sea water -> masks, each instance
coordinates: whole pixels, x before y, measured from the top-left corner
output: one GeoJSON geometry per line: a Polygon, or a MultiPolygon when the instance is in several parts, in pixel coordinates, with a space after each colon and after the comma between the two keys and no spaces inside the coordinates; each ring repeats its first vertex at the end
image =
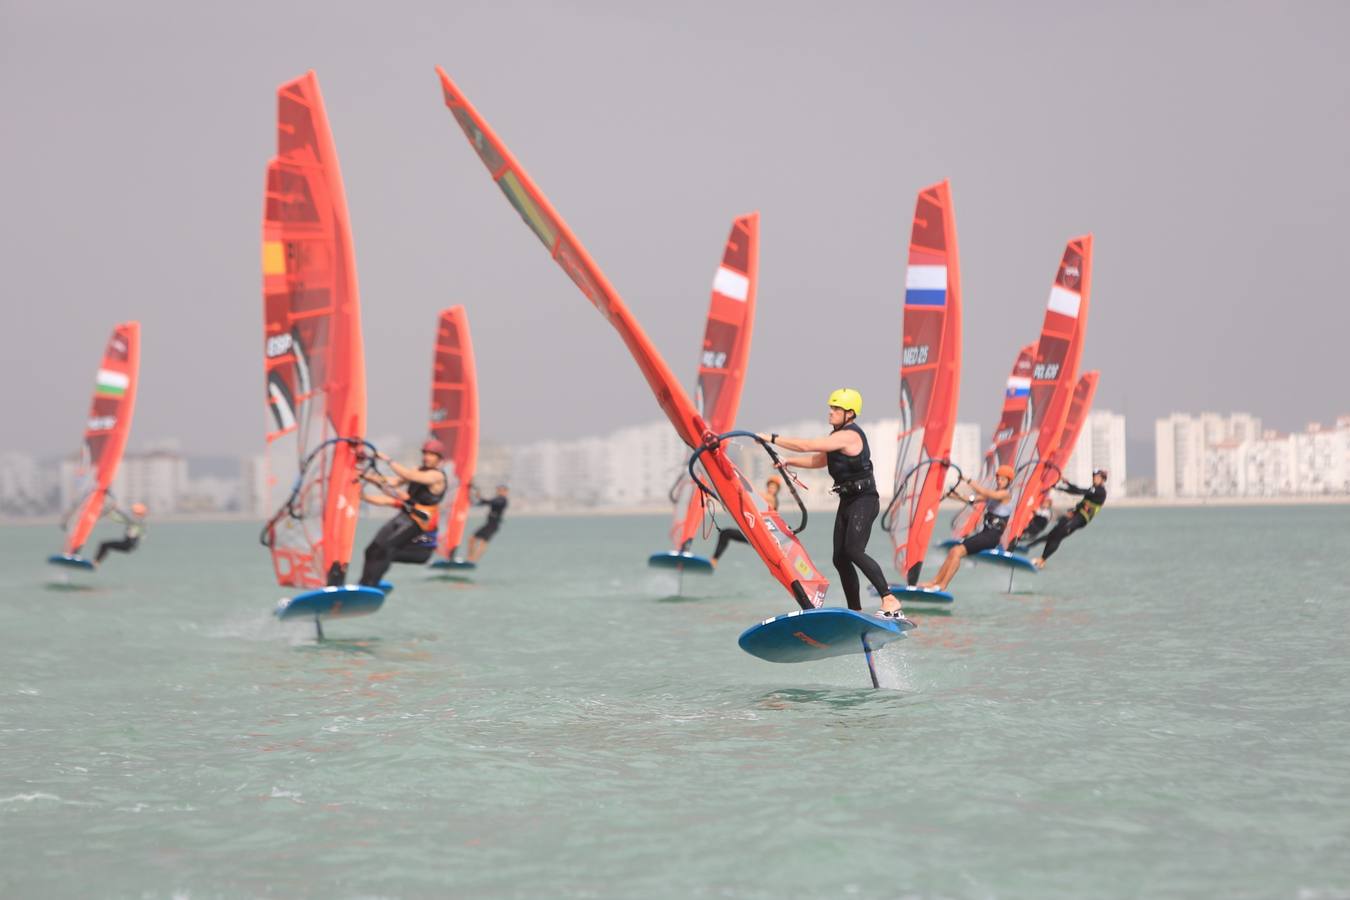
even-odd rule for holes
{"type": "MultiPolygon", "coordinates": [[[[93,576],[65,575],[42,562],[60,543],[52,527],[0,528],[0,897],[1285,897],[1306,900],[1350,896],[1350,507],[1107,510],[1087,529],[1069,539],[1042,575],[1017,574],[985,565],[960,572],[949,612],[915,616],[920,628],[879,654],[884,690],[871,690],[861,656],[800,665],[766,664],[739,651],[742,629],[793,604],[744,545],[733,545],[715,576],[677,578],[644,565],[666,543],[664,518],[509,518],[477,571],[464,578],[396,565],[397,588],[378,615],[328,623],[322,644],[309,624],[274,621],[277,588],[254,524],[154,524],[135,555],[115,555],[93,576]]],[[[829,515],[813,520],[806,545],[829,572],[829,515]]],[[[870,549],[888,560],[887,538],[878,532],[870,549]]]]}

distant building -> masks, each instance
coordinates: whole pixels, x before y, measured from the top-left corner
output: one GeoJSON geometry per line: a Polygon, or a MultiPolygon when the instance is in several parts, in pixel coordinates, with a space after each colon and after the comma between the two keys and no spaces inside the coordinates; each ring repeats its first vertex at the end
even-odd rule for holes
{"type": "Polygon", "coordinates": [[[1063,470],[1063,477],[1077,485],[1088,485],[1092,472],[1098,469],[1106,469],[1109,475],[1108,491],[1111,498],[1118,499],[1127,495],[1126,483],[1128,478],[1126,458],[1126,425],[1124,416],[1105,410],[1093,410],[1089,414],[1080,433],[1077,444],[1063,470]]]}
{"type": "Polygon", "coordinates": [[[1208,413],[1193,417],[1177,414],[1156,422],[1159,497],[1264,497],[1350,494],[1350,416],[1339,418],[1331,428],[1313,422],[1303,432],[1287,435],[1260,428],[1260,420],[1245,413],[1226,417],[1208,413]]]}
{"type": "Polygon", "coordinates": [[[11,515],[35,515],[56,511],[58,504],[58,485],[51,466],[43,465],[31,455],[10,451],[0,453],[0,514],[11,515]]]}

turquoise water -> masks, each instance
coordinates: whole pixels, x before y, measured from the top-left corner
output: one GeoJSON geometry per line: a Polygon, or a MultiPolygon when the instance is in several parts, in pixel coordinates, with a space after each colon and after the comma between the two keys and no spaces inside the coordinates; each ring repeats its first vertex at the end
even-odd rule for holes
{"type": "MultiPolygon", "coordinates": [[[[743,546],[733,546],[720,571],[676,596],[674,576],[645,569],[646,554],[663,548],[664,518],[510,519],[472,582],[436,581],[420,568],[395,567],[397,589],[379,615],[329,624],[330,641],[317,646],[308,625],[280,626],[269,614],[279,594],[252,524],[157,525],[138,552],[63,586],[41,560],[58,545],[53,528],[0,528],[0,611],[7,641],[0,664],[0,895],[7,897],[1286,897],[1310,900],[1350,895],[1350,507],[1111,511],[1067,542],[1044,575],[1019,577],[1010,596],[1005,572],[984,567],[960,573],[950,616],[924,615],[913,637],[880,653],[885,691],[870,690],[860,657],[796,666],[765,664],[737,650],[741,629],[792,605],[743,546]]],[[[829,516],[813,520],[808,547],[828,567],[829,516]]]]}

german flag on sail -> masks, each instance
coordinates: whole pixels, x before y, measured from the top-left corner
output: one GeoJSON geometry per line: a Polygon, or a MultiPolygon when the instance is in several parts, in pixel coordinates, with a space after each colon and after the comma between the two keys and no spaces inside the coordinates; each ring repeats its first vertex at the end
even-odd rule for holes
{"type": "Polygon", "coordinates": [[[95,392],[97,396],[114,397],[120,397],[124,396],[131,380],[127,374],[100,368],[97,374],[95,392]]]}

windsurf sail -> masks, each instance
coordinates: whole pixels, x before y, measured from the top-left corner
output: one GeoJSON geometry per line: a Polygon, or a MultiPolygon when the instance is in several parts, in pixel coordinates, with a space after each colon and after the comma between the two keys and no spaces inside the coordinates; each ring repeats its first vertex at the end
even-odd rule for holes
{"type": "MultiPolygon", "coordinates": [[[[1005,386],[1003,404],[998,422],[995,427],[992,441],[984,456],[978,482],[981,486],[991,489],[996,485],[995,472],[1000,465],[1014,465],[1018,445],[1026,426],[1026,416],[1035,357],[1036,344],[1028,344],[1020,349],[1005,386]]],[[[985,500],[978,500],[961,508],[952,520],[953,538],[961,539],[973,532],[983,519],[985,500]]]]}
{"type": "Polygon", "coordinates": [[[673,374],[612,285],[557,212],[446,73],[438,66],[444,101],[499,188],[553,258],[620,335],[680,438],[691,448],[709,447],[699,459],[719,499],[776,579],[783,584],[803,608],[822,606],[829,585],[780,516],[763,505],[732,461],[726,449],[673,374]]]}
{"type": "Polygon", "coordinates": [[[900,373],[900,418],[893,498],[881,523],[892,537],[895,566],[908,585],[917,584],[937,515],[938,505],[949,489],[946,478],[953,467],[950,456],[959,392],[961,352],[961,304],[956,232],[949,183],[945,180],[920,191],[915,208],[906,275],[900,373]]]}
{"type": "Polygon", "coordinates": [[[439,545],[441,555],[453,557],[461,541],[471,504],[470,491],[476,468],[479,434],[479,415],[476,370],[467,314],[463,306],[455,306],[440,312],[434,356],[429,431],[445,445],[449,464],[448,514],[445,518],[439,545]]]}
{"type": "Polygon", "coordinates": [[[1100,374],[1096,369],[1083,374],[1079,379],[1074,389],[1060,442],[1050,460],[1048,466],[1057,482],[1062,475],[1063,468],[1072,456],[1087,416],[1091,409],[1100,374]]]}
{"type": "MultiPolygon", "coordinates": [[[[694,404],[712,432],[719,434],[730,431],[735,425],[747,367],[753,328],[758,268],[759,216],[756,212],[735,218],[714,277],[710,304],[700,358],[694,404]]],[[[671,534],[676,551],[687,548],[699,531],[705,512],[703,493],[684,477],[676,488],[676,516],[671,534]]]]}
{"type": "Polygon", "coordinates": [[[357,280],[347,207],[336,153],[315,74],[311,72],[278,88],[277,153],[267,167],[262,253],[264,308],[264,370],[269,426],[266,433],[269,490],[293,476],[288,499],[264,530],[263,541],[269,547],[279,585],[311,587],[344,582],[361,504],[357,476],[366,424],[365,377],[357,280]]]}
{"type": "Polygon", "coordinates": [[[86,424],[77,479],[80,495],[66,520],[65,555],[77,555],[102,514],[128,439],[133,417],[139,367],[140,323],[132,321],[116,325],[105,348],[98,372],[86,424]]]}
{"type": "Polygon", "coordinates": [[[1037,348],[1030,389],[1027,425],[1018,448],[1012,492],[1014,508],[1001,541],[1005,550],[1016,542],[1040,504],[1041,495],[1058,481],[1059,471],[1053,464],[1054,451],[1058,448],[1077,381],[1079,364],[1085,335],[1090,297],[1092,238],[1090,234],[1073,239],[1067,244],[1052,287],[1037,348]]]}

